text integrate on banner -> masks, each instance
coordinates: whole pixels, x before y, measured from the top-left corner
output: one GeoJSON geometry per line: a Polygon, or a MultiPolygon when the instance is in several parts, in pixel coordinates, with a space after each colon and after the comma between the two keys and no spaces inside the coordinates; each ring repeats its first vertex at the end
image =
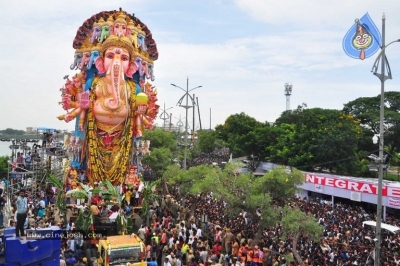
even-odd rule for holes
{"type": "MultiPolygon", "coordinates": [[[[378,188],[377,184],[366,183],[358,181],[342,179],[314,175],[312,174],[306,174],[306,182],[315,184],[320,185],[327,186],[359,192],[377,195],[378,188]]],[[[382,191],[382,196],[384,196],[400,198],[400,187],[392,187],[384,185],[382,191]]]]}

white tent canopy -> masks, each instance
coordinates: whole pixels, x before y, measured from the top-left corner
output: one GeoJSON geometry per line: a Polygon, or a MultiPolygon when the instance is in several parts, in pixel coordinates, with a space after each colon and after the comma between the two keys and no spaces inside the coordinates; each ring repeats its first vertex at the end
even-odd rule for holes
{"type": "MultiPolygon", "coordinates": [[[[381,224],[381,228],[389,231],[393,233],[396,233],[400,231],[400,227],[393,226],[388,224],[382,223],[381,224]]],[[[368,225],[376,227],[376,222],[374,221],[365,221],[364,223],[363,221],[363,226],[366,225],[368,225]]]]}

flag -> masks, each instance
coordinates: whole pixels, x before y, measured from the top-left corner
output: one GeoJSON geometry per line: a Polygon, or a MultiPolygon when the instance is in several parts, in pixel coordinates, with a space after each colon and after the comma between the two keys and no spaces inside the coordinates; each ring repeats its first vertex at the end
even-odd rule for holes
{"type": "Polygon", "coordinates": [[[355,22],[345,36],[343,40],[343,48],[346,54],[350,57],[355,59],[359,59],[363,60],[373,55],[378,51],[381,46],[382,39],[381,34],[376,26],[367,12],[364,16],[359,19],[356,19],[355,22]]]}

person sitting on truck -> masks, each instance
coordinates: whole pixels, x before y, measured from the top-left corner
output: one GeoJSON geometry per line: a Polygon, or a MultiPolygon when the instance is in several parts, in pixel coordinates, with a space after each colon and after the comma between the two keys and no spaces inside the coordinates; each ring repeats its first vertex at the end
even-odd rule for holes
{"type": "Polygon", "coordinates": [[[91,205],[90,209],[91,211],[92,216],[93,214],[94,220],[94,224],[97,225],[100,223],[100,212],[98,207],[96,203],[97,202],[92,202],[91,205]]]}
{"type": "Polygon", "coordinates": [[[108,208],[106,204],[103,203],[102,206],[100,213],[101,218],[102,222],[108,222],[110,214],[112,213],[110,209],[108,208]]]}
{"type": "Polygon", "coordinates": [[[133,189],[131,187],[129,190],[128,188],[126,192],[125,193],[125,201],[128,206],[132,205],[131,202],[131,198],[133,193],[133,189]]]}

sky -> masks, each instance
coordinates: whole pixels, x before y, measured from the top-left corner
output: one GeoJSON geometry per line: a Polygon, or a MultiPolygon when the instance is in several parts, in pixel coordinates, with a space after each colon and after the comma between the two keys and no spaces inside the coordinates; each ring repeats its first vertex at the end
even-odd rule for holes
{"type": "MultiPolygon", "coordinates": [[[[119,8],[133,14],[148,26],[157,45],[159,57],[154,64],[155,81],[151,83],[157,88],[160,108],[172,114],[172,123],[176,124],[180,119],[185,122],[185,109],[177,105],[184,92],[170,84],[175,84],[185,89],[189,79],[189,88],[203,86],[191,92],[198,98],[202,128],[213,128],[219,124],[223,124],[230,115],[243,112],[261,122],[274,122],[286,109],[285,83],[290,82],[293,90],[290,99],[291,110],[305,102],[309,108],[342,109],[344,104],[361,97],[372,97],[380,94],[380,80],[370,72],[377,54],[364,60],[351,59],[343,52],[342,39],[356,19],[368,12],[377,26],[381,31],[382,13],[386,14],[386,43],[400,38],[400,0],[354,0],[350,1],[306,0],[156,0],[115,0],[111,1],[95,0],[72,0],[64,1],[42,0],[28,1],[14,0],[0,2],[0,16],[2,20],[2,36],[0,43],[1,96],[0,101],[0,129],[10,128],[21,129],[28,127],[47,127],[72,130],[75,123],[60,121],[55,117],[65,112],[59,104],[61,98],[59,89],[64,85],[63,76],[75,74],[69,68],[74,56],[72,42],[78,29],[86,19],[101,11],[115,10],[119,8]]],[[[385,91],[400,91],[400,44],[394,43],[386,52],[394,78],[385,82],[385,91]]],[[[193,119],[191,110],[187,121],[192,124],[193,119]]],[[[199,128],[197,112],[194,127],[199,128]]],[[[162,119],[155,121],[162,126],[162,119]]]]}

